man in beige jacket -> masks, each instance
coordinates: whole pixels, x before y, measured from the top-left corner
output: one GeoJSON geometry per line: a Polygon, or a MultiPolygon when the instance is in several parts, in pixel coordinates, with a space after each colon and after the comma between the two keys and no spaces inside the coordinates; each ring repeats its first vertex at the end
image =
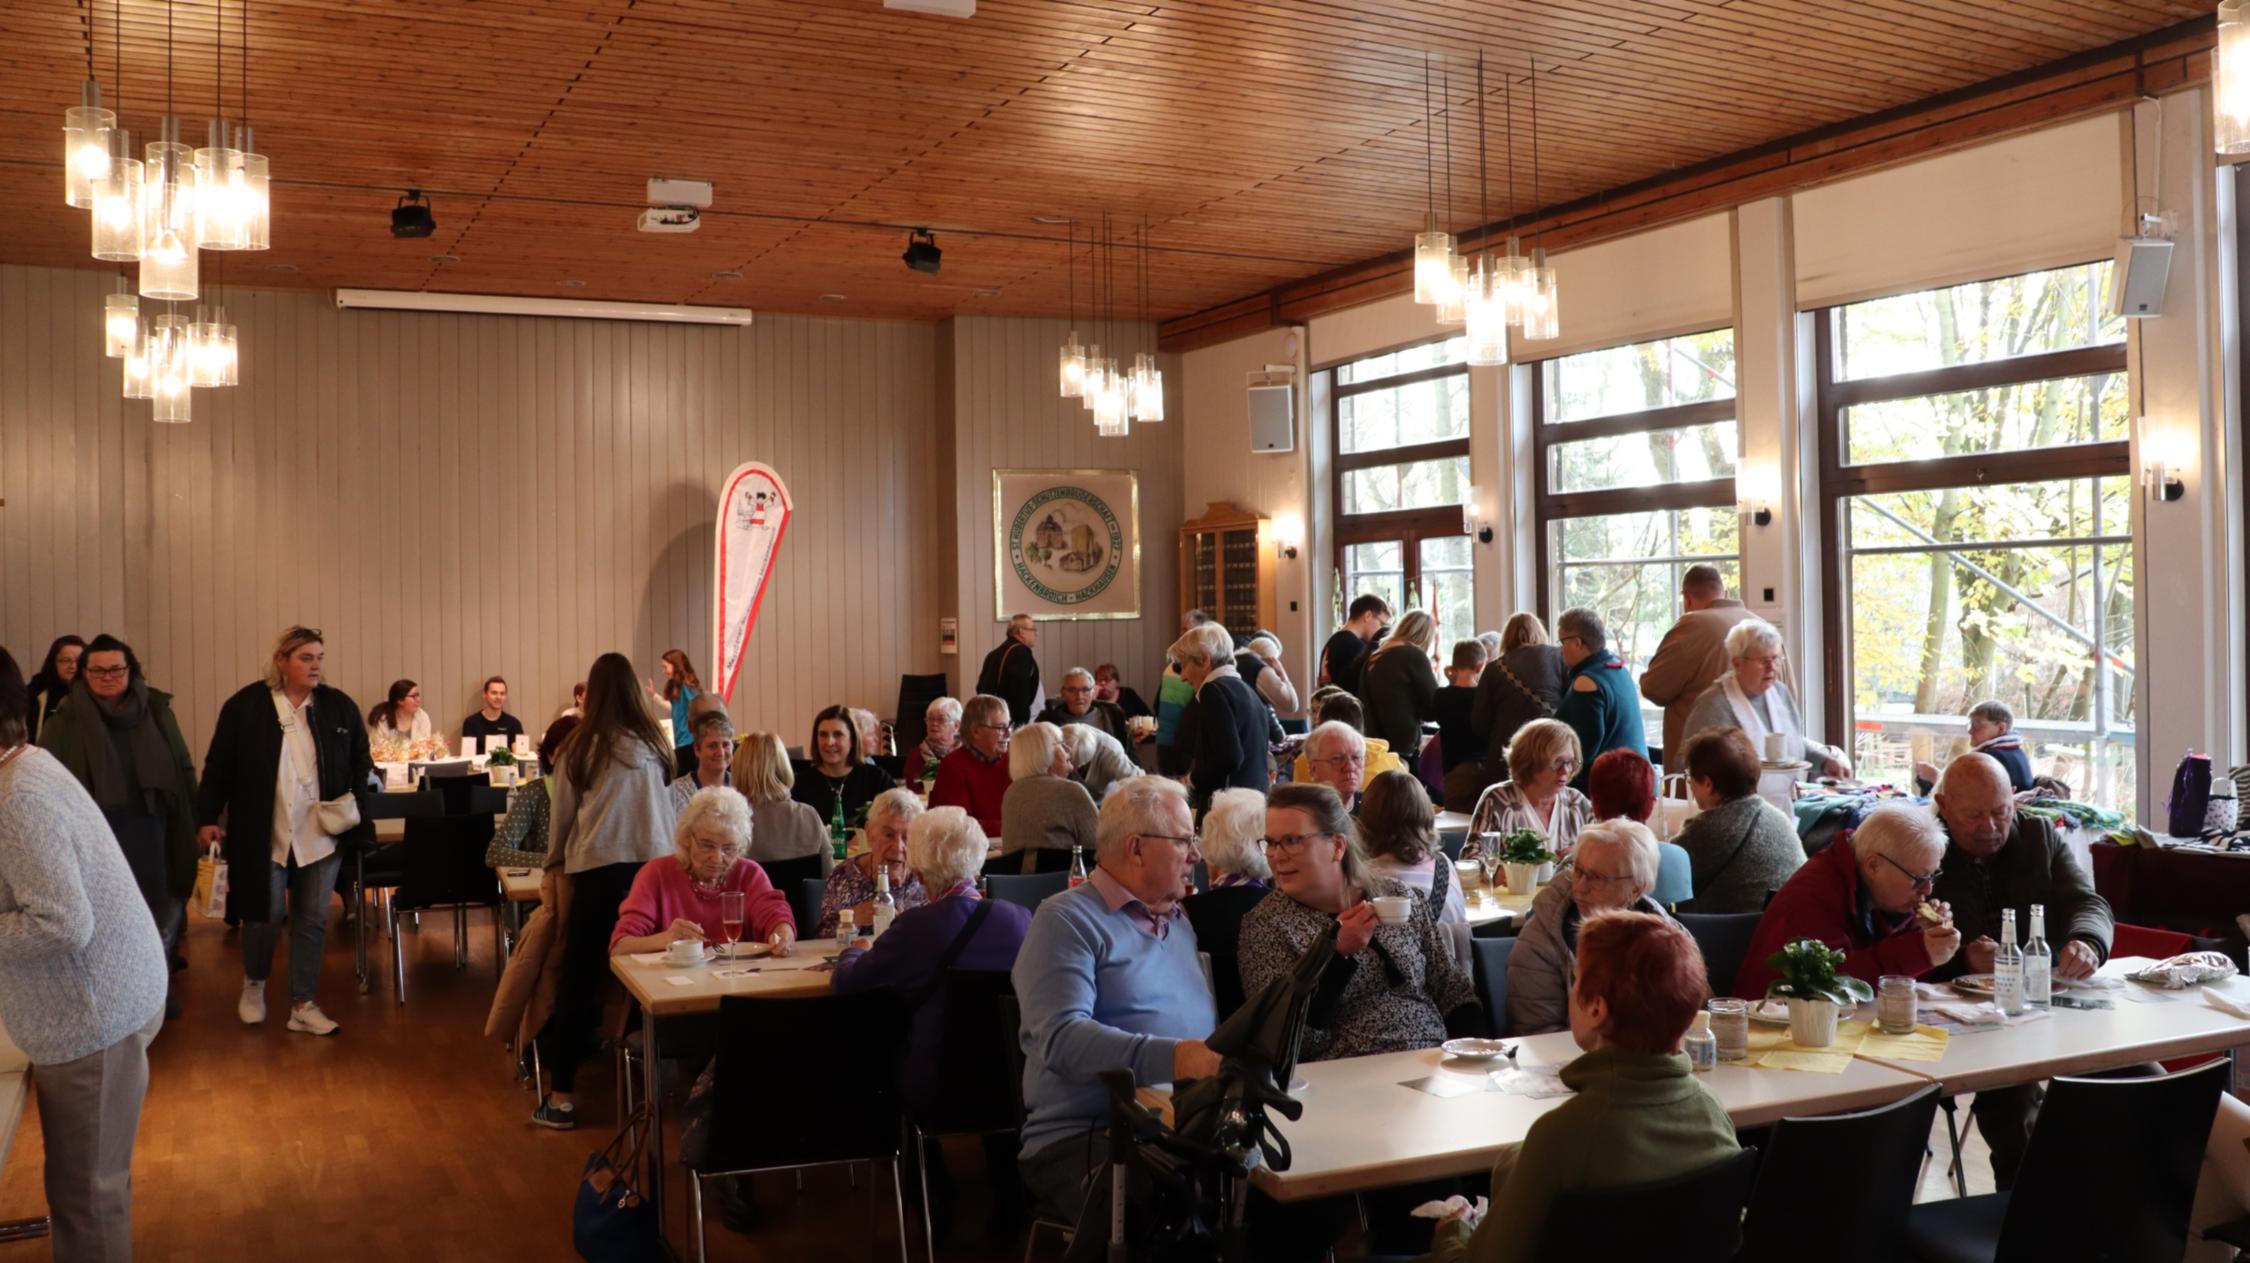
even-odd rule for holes
{"type": "Polygon", "coordinates": [[[1752,614],[1740,601],[1726,598],[1723,579],[1715,566],[1699,563],[1686,569],[1681,588],[1683,614],[1663,638],[1638,681],[1642,697],[1664,707],[1662,753],[1667,772],[1679,770],[1685,741],[1694,734],[1685,730],[1689,714],[1701,693],[1732,668],[1724,643],[1729,630],[1752,614]]]}

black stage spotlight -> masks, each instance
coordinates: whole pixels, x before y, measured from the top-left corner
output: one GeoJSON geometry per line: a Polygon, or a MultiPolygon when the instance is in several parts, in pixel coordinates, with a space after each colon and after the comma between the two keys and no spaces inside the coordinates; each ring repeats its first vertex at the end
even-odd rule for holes
{"type": "Polygon", "coordinates": [[[901,259],[909,268],[924,273],[935,274],[940,270],[942,253],[928,229],[918,229],[910,234],[910,241],[901,259]]]}
{"type": "Polygon", "coordinates": [[[423,200],[419,190],[410,190],[392,211],[390,231],[397,238],[424,238],[432,235],[436,228],[432,207],[423,200]]]}

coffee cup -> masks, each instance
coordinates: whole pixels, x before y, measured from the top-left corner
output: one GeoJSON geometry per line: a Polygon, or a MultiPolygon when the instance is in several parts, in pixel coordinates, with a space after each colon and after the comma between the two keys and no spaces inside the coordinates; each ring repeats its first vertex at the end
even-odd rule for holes
{"type": "Polygon", "coordinates": [[[1380,922],[1386,925],[1403,925],[1408,919],[1410,911],[1410,896],[1378,896],[1369,900],[1380,922]]]}
{"type": "Polygon", "coordinates": [[[693,939],[680,939],[672,942],[666,949],[668,958],[679,963],[690,963],[700,961],[705,958],[705,947],[701,941],[693,939]]]}
{"type": "Polygon", "coordinates": [[[1764,737],[1764,759],[1770,763],[1780,763],[1787,759],[1787,734],[1780,732],[1769,732],[1764,737]]]}

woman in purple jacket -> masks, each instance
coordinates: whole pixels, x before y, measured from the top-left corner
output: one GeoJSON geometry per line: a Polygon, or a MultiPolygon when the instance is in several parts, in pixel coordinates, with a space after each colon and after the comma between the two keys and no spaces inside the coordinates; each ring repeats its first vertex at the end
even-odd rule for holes
{"type": "MultiPolygon", "coordinates": [[[[849,947],[836,961],[831,988],[839,994],[887,987],[896,994],[909,1020],[909,1044],[903,1067],[902,1093],[910,1110],[920,1113],[939,1105],[944,1091],[939,1074],[944,1014],[943,979],[948,968],[1006,971],[1013,966],[1030,924],[1030,911],[1010,902],[981,899],[975,884],[990,845],[982,827],[960,807],[935,807],[916,817],[907,832],[907,866],[929,893],[928,902],[900,914],[869,948],[849,947]]],[[[999,1202],[994,1213],[996,1224],[1011,1223],[1019,1210],[1009,1192],[1017,1187],[1012,1137],[985,1136],[987,1164],[999,1202]]],[[[939,1235],[944,1233],[942,1210],[953,1202],[941,1153],[933,1143],[925,1153],[939,1235]]]]}

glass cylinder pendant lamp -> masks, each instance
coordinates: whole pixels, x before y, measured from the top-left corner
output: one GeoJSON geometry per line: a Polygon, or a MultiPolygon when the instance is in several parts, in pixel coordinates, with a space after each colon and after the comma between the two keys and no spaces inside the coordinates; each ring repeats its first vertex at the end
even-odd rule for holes
{"type": "Polygon", "coordinates": [[[178,118],[166,117],[163,127],[164,139],[147,145],[142,199],[143,243],[139,289],[142,297],[172,301],[194,301],[199,294],[199,269],[195,239],[196,174],[193,150],[178,141],[178,118]]]}
{"type": "Polygon", "coordinates": [[[191,321],[175,314],[157,316],[153,323],[150,347],[150,370],[153,376],[154,421],[167,423],[183,423],[191,420],[191,321]]]}
{"type": "Polygon", "coordinates": [[[1143,351],[1136,355],[1134,368],[1130,381],[1129,411],[1134,419],[1143,423],[1160,422],[1165,420],[1163,379],[1153,354],[1143,351]]]}
{"type": "Polygon", "coordinates": [[[1425,305],[1436,305],[1442,300],[1452,279],[1453,242],[1450,233],[1434,230],[1416,235],[1414,261],[1415,303],[1425,305]]]}
{"type": "Polygon", "coordinates": [[[141,400],[152,399],[154,394],[154,377],[150,335],[152,331],[144,326],[123,358],[122,397],[129,400],[141,400]]]}
{"type": "Polygon", "coordinates": [[[102,107],[99,87],[91,77],[83,82],[81,105],[66,109],[64,170],[66,182],[66,204],[75,208],[89,208],[93,203],[96,183],[108,175],[111,158],[109,134],[117,122],[114,112],[102,107]]]}
{"type": "Polygon", "coordinates": [[[1451,277],[1436,307],[1436,322],[1442,326],[1462,326],[1465,322],[1469,286],[1472,280],[1471,265],[1467,258],[1455,254],[1450,263],[1451,277]]]}
{"type": "Polygon", "coordinates": [[[1534,249],[1531,264],[1531,287],[1523,313],[1522,328],[1527,341],[1548,341],[1559,337],[1559,294],[1555,269],[1546,262],[1544,249],[1534,249]]]}
{"type": "Polygon", "coordinates": [[[208,146],[195,150],[194,158],[197,195],[194,207],[195,242],[199,248],[217,251],[247,250],[247,219],[248,201],[242,151],[225,145],[226,123],[215,119],[208,124],[208,146]]]}
{"type": "Polygon", "coordinates": [[[2213,77],[2214,139],[2217,153],[2232,155],[2250,153],[2250,0],[2227,0],[2216,7],[2217,44],[2213,77]]]}
{"type": "Polygon", "coordinates": [[[111,131],[111,160],[105,177],[95,183],[91,213],[91,252],[94,259],[115,262],[137,262],[143,253],[143,231],[144,163],[131,155],[130,135],[124,128],[111,131]]]}
{"type": "Polygon", "coordinates": [[[246,125],[236,127],[233,151],[239,154],[239,182],[233,185],[238,217],[242,226],[241,245],[233,248],[248,251],[263,251],[270,248],[270,176],[267,156],[255,152],[254,130],[246,125]]]}
{"type": "Polygon", "coordinates": [[[198,318],[190,327],[188,354],[189,385],[197,387],[218,387],[236,385],[236,353],[234,329],[226,320],[225,308],[219,307],[207,320],[199,310],[198,318]]]}
{"type": "Polygon", "coordinates": [[[1087,365],[1087,350],[1078,340],[1076,333],[1073,329],[1059,350],[1058,363],[1058,373],[1060,394],[1062,398],[1078,398],[1082,396],[1087,365]]]}
{"type": "Polygon", "coordinates": [[[124,358],[132,352],[140,338],[139,300],[136,294],[121,290],[104,297],[104,333],[105,355],[110,358],[124,358]]]}
{"type": "Polygon", "coordinates": [[[1504,270],[1494,261],[1481,261],[1468,282],[1465,309],[1467,362],[1474,367],[1502,366],[1508,362],[1509,301],[1504,286],[1504,270]]]}

